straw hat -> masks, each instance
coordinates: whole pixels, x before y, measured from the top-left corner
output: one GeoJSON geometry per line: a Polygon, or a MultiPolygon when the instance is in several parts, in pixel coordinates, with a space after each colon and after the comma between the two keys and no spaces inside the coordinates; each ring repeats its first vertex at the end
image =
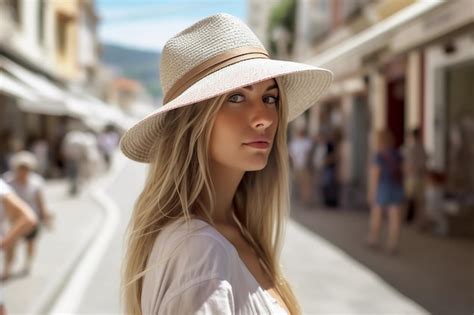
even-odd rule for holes
{"type": "Polygon", "coordinates": [[[19,151],[21,152],[16,153],[11,157],[10,161],[10,165],[11,169],[15,171],[21,166],[26,166],[27,168],[31,170],[35,170],[37,166],[37,160],[35,156],[30,152],[26,151],[19,151]]]}
{"type": "Polygon", "coordinates": [[[299,63],[269,59],[269,55],[254,33],[240,20],[228,14],[217,14],[201,20],[168,40],[162,51],[160,70],[160,79],[164,95],[163,106],[132,126],[121,139],[120,146],[124,154],[131,159],[141,162],[150,162],[149,151],[157,135],[157,117],[170,110],[194,104],[229,92],[236,89],[273,78],[279,77],[280,87],[286,91],[289,109],[289,122],[316,103],[317,99],[329,86],[332,80],[332,73],[327,70],[299,63]]]}

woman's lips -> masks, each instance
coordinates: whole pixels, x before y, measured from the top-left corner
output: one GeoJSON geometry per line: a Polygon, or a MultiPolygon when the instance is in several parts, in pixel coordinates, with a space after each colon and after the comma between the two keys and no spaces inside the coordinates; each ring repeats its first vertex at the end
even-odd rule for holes
{"type": "Polygon", "coordinates": [[[245,144],[246,145],[254,148],[261,149],[267,149],[269,147],[269,143],[265,142],[254,142],[245,144]]]}

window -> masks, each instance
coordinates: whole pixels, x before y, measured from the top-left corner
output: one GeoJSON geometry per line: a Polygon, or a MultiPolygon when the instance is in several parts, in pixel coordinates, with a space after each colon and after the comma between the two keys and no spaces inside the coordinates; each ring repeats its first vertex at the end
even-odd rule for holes
{"type": "Polygon", "coordinates": [[[9,8],[12,19],[15,21],[18,26],[21,26],[21,1],[19,0],[7,0],[7,7],[9,8]]]}
{"type": "Polygon", "coordinates": [[[68,30],[69,18],[65,15],[64,15],[60,13],[57,15],[56,32],[56,39],[57,49],[58,53],[62,56],[66,56],[67,44],[67,38],[68,30]]]}
{"type": "Polygon", "coordinates": [[[45,4],[45,0],[39,0],[38,19],[38,42],[41,44],[45,43],[44,42],[45,19],[46,9],[45,4]]]}

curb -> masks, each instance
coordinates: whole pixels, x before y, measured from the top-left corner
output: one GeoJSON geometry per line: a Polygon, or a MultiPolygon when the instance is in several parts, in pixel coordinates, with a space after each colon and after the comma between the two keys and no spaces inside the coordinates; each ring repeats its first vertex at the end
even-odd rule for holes
{"type": "Polygon", "coordinates": [[[46,314],[50,306],[58,297],[65,285],[69,280],[76,267],[89,246],[94,241],[94,236],[105,219],[105,216],[101,216],[103,217],[95,223],[88,234],[85,235],[83,243],[81,244],[73,254],[71,259],[65,263],[64,267],[60,269],[56,275],[46,286],[42,293],[36,301],[29,309],[26,313],[33,315],[42,314],[46,314]]]}

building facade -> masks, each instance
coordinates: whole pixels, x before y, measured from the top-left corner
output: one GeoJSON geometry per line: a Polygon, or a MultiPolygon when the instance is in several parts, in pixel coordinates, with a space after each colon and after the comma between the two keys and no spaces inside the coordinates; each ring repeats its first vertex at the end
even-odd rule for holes
{"type": "Polygon", "coordinates": [[[269,29],[268,31],[270,16],[273,8],[278,2],[278,0],[269,0],[265,1],[259,0],[247,0],[247,23],[251,28],[263,44],[268,48],[270,42],[269,33],[269,29]]]}
{"type": "Polygon", "coordinates": [[[379,129],[389,129],[394,135],[397,146],[401,147],[406,141],[408,132],[417,126],[423,130],[423,144],[429,155],[429,167],[447,173],[450,192],[467,200],[474,197],[474,167],[466,165],[466,160],[474,157],[469,138],[473,136],[474,116],[472,98],[474,50],[474,12],[472,0],[439,1],[385,0],[349,1],[302,0],[298,2],[299,29],[294,52],[294,59],[330,69],[335,73],[335,79],[330,91],[322,99],[319,106],[315,106],[307,116],[309,132],[316,132],[329,116],[320,114],[325,111],[339,111],[344,137],[341,144],[342,155],[340,179],[348,189],[351,203],[356,196],[365,196],[367,169],[373,149],[371,143],[372,135],[379,129]]]}
{"type": "MultiPolygon", "coordinates": [[[[49,1],[5,0],[0,2],[0,131],[2,141],[1,151],[2,161],[0,171],[6,171],[8,154],[23,149],[29,149],[35,141],[44,140],[49,144],[51,164],[59,166],[61,141],[70,124],[76,122],[87,128],[98,130],[107,124],[113,122],[120,124],[124,119],[118,110],[111,107],[89,93],[94,90],[95,74],[100,66],[96,26],[98,22],[93,0],[49,1]]],[[[58,172],[53,170],[51,176],[58,172]]]]}

